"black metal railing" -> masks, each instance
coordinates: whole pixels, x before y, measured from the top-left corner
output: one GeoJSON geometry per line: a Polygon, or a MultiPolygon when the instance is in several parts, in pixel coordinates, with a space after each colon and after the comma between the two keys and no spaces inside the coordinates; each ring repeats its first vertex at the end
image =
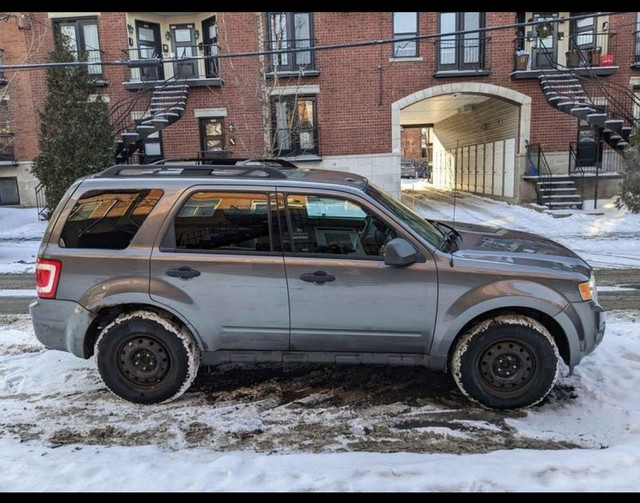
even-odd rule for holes
{"type": "Polygon", "coordinates": [[[36,186],[35,190],[36,206],[38,218],[40,220],[47,220],[49,217],[49,209],[47,206],[45,194],[45,186],[41,183],[36,186]]]}
{"type": "Polygon", "coordinates": [[[314,44],[313,39],[282,39],[268,42],[267,51],[274,51],[269,61],[269,72],[273,73],[280,72],[297,72],[301,70],[315,70],[315,51],[309,49],[313,48],[314,44]]]}
{"type": "Polygon", "coordinates": [[[527,34],[514,39],[514,71],[530,70],[559,69],[588,67],[593,68],[614,66],[617,61],[618,46],[616,42],[616,33],[611,31],[603,32],[580,32],[561,37],[557,35],[551,40],[541,38],[537,36],[535,30],[527,34]],[[560,42],[567,40],[562,46],[564,54],[560,53],[560,42]]]}
{"type": "Polygon", "coordinates": [[[595,174],[596,172],[614,174],[620,172],[622,157],[609,146],[602,141],[593,140],[591,141],[571,142],[569,150],[569,159],[568,174],[575,175],[595,174]]]}
{"type": "Polygon", "coordinates": [[[287,128],[282,128],[274,130],[273,149],[273,155],[277,157],[286,156],[313,155],[318,155],[318,128],[300,127],[291,129],[287,128]]]}
{"type": "Polygon", "coordinates": [[[455,71],[487,71],[490,69],[491,37],[479,36],[470,37],[467,35],[468,38],[457,36],[451,39],[443,38],[435,41],[436,53],[436,72],[455,71]]]}
{"type": "Polygon", "coordinates": [[[15,159],[14,142],[14,133],[2,133],[0,136],[0,161],[5,162],[9,162],[13,163],[17,160],[15,159]]]}
{"type": "MultiPolygon", "coordinates": [[[[526,142],[526,149],[527,165],[526,174],[527,176],[538,177],[541,179],[551,179],[552,173],[543,151],[542,147],[539,143],[533,144],[526,142]]],[[[538,189],[537,196],[537,203],[543,206],[542,193],[538,189]]]]}
{"type": "Polygon", "coordinates": [[[154,48],[142,48],[124,49],[123,51],[127,56],[127,65],[130,69],[130,80],[146,82],[151,81],[161,81],[173,77],[177,79],[215,79],[220,78],[219,44],[199,44],[191,46],[182,46],[175,49],[170,57],[165,57],[154,48]]]}

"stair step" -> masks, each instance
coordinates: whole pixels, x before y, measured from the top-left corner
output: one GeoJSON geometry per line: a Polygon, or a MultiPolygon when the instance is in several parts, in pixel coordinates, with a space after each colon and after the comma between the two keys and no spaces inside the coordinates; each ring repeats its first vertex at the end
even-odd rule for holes
{"type": "Polygon", "coordinates": [[[121,134],[122,141],[123,141],[125,145],[129,145],[137,141],[140,137],[140,135],[136,132],[125,132],[121,134]]]}
{"type": "Polygon", "coordinates": [[[623,120],[619,119],[611,119],[605,121],[605,128],[614,131],[619,134],[621,132],[623,124],[624,124],[623,120]]]}
{"type": "Polygon", "coordinates": [[[580,119],[586,120],[587,116],[591,113],[595,112],[596,111],[592,108],[587,106],[577,106],[569,110],[570,115],[571,115],[580,119]]]}
{"type": "Polygon", "coordinates": [[[592,114],[588,114],[587,117],[587,121],[592,124],[596,125],[600,127],[604,127],[605,124],[606,114],[602,113],[594,113],[592,114]]]}
{"type": "Polygon", "coordinates": [[[629,140],[633,128],[629,126],[623,126],[620,133],[624,140],[627,141],[629,140]]]}

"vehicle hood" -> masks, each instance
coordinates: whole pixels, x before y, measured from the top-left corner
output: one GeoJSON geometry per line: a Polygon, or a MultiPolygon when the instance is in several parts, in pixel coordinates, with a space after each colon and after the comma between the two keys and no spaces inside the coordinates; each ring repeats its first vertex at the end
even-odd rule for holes
{"type": "Polygon", "coordinates": [[[465,258],[531,267],[552,268],[558,270],[583,274],[589,276],[591,269],[588,263],[570,249],[552,240],[536,234],[497,227],[460,223],[453,224],[447,223],[460,233],[462,241],[458,240],[458,249],[452,256],[465,258]]]}

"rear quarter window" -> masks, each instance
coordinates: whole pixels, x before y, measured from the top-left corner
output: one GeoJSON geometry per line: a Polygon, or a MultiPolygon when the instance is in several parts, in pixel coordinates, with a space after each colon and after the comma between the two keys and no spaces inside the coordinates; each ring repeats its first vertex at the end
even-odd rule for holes
{"type": "Polygon", "coordinates": [[[59,247],[70,248],[123,249],[127,248],[150,213],[162,196],[163,191],[158,189],[141,189],[121,191],[91,191],[85,194],[76,202],[65,223],[59,239],[59,247]]]}

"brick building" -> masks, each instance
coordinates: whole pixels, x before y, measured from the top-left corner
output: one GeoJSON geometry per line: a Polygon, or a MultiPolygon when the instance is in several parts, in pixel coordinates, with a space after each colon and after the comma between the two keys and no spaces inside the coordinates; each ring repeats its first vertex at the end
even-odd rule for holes
{"type": "Polygon", "coordinates": [[[640,86],[640,47],[637,42],[638,13],[502,12],[26,12],[0,13],[0,204],[35,205],[38,182],[30,173],[31,160],[38,154],[38,113],[46,103],[45,66],[56,37],[67,36],[96,83],[96,92],[106,96],[112,112],[116,162],[149,162],[164,157],[285,157],[303,166],[340,169],[363,174],[396,196],[400,193],[400,160],[427,160],[433,184],[477,193],[516,203],[537,201],[553,206],[554,199],[543,199],[542,181],[564,182],[554,204],[577,204],[575,198],[590,197],[597,182],[600,196],[615,194],[620,157],[637,122],[636,86],[640,86]]]}

